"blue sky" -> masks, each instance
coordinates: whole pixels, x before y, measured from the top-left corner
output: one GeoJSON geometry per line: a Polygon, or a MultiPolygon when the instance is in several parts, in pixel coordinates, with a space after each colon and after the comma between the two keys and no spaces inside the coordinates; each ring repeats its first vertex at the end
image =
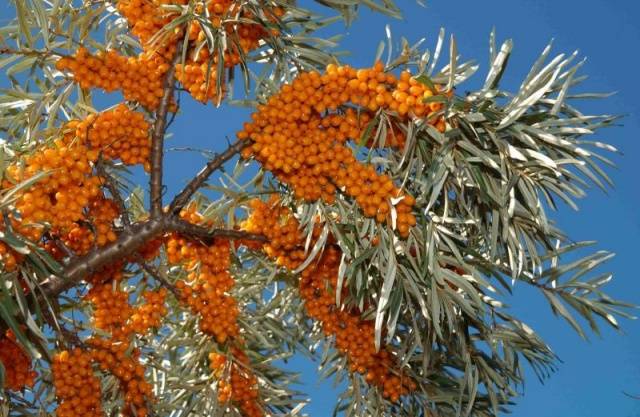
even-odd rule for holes
{"type": "MultiPolygon", "coordinates": [[[[609,171],[617,186],[607,195],[595,188],[583,202],[578,213],[565,206],[554,215],[559,224],[575,240],[598,240],[598,249],[612,250],[618,255],[605,266],[616,274],[607,291],[615,297],[640,304],[640,291],[637,283],[636,252],[640,238],[640,145],[638,138],[640,131],[640,84],[637,80],[640,58],[637,51],[640,40],[640,2],[631,0],[429,0],[426,8],[420,7],[412,0],[396,0],[406,13],[404,20],[394,20],[364,11],[347,31],[340,47],[352,53],[342,61],[355,66],[371,65],[379,41],[384,39],[384,27],[388,22],[395,38],[405,37],[412,41],[425,37],[427,46],[433,45],[440,26],[456,36],[459,51],[465,59],[476,58],[481,65],[479,79],[487,68],[489,32],[495,25],[499,41],[512,37],[516,46],[503,85],[515,89],[526,74],[530,65],[551,38],[555,39],[555,51],[570,53],[577,49],[589,59],[582,72],[591,76],[584,85],[589,90],[601,92],[618,91],[615,96],[601,102],[585,102],[579,108],[595,112],[626,115],[621,126],[600,132],[597,139],[615,144],[625,156],[613,156],[619,168],[609,171]]],[[[624,396],[623,391],[640,395],[640,322],[622,321],[623,334],[605,328],[602,339],[593,336],[589,342],[582,341],[567,324],[554,318],[541,295],[517,285],[514,298],[507,300],[517,315],[532,326],[552,347],[563,361],[557,373],[542,386],[530,371],[524,395],[512,410],[515,417],[640,417],[640,402],[624,396]]],[[[248,115],[247,109],[217,108],[187,102],[172,129],[174,137],[168,141],[168,146],[190,146],[215,150],[222,149],[248,115]]],[[[331,389],[331,381],[319,382],[315,376],[315,365],[301,359],[290,365],[303,373],[304,390],[311,394],[312,403],[306,409],[311,416],[326,416],[332,413],[336,392],[331,389]]],[[[198,154],[171,151],[167,158],[166,175],[170,193],[179,188],[204,161],[198,154]]],[[[3,20],[14,12],[2,1],[0,16],[3,20]]]]}

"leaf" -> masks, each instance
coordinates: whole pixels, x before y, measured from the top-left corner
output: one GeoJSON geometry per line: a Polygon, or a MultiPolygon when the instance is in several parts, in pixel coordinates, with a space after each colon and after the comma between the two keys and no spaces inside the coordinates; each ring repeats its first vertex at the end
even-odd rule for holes
{"type": "Polygon", "coordinates": [[[554,314],[559,315],[565,319],[583,339],[587,339],[586,335],[581,327],[572,315],[568,311],[565,307],[557,298],[555,294],[548,290],[542,288],[542,292],[549,302],[550,302],[552,310],[554,314]]]}
{"type": "Polygon", "coordinates": [[[387,267],[384,277],[379,300],[378,301],[375,320],[375,347],[376,351],[380,351],[381,341],[382,327],[384,319],[384,312],[387,306],[396,277],[397,273],[397,263],[394,256],[389,256],[387,267]]]}
{"type": "MultiPolygon", "coordinates": [[[[494,57],[492,53],[490,64],[491,66],[486,78],[483,88],[483,90],[491,90],[497,87],[507,67],[509,58],[513,48],[513,41],[509,39],[503,43],[498,54],[494,57]]],[[[492,38],[494,41],[495,32],[492,32],[492,38]]]]}

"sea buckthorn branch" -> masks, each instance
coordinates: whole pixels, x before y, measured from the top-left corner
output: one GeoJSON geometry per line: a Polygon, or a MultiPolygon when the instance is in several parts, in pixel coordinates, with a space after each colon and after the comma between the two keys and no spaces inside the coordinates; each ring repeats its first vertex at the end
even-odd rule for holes
{"type": "Polygon", "coordinates": [[[190,199],[195,193],[216,170],[220,169],[222,165],[251,144],[251,141],[247,139],[240,139],[233,143],[223,152],[215,155],[201,170],[183,189],[180,193],[176,195],[170,204],[168,212],[173,215],[177,214],[183,209],[190,199]]]}
{"type": "Polygon", "coordinates": [[[167,220],[165,216],[135,223],[124,229],[116,241],[103,247],[94,249],[85,256],[75,258],[65,267],[61,276],[51,276],[41,285],[48,296],[55,296],[72,287],[89,275],[108,265],[125,258],[134,252],[147,242],[167,231],[167,220]]]}
{"type": "Polygon", "coordinates": [[[199,238],[228,237],[247,240],[265,241],[265,238],[256,234],[241,231],[221,229],[210,230],[204,227],[200,227],[183,222],[172,216],[162,216],[159,218],[135,223],[124,229],[116,241],[103,247],[95,249],[84,256],[75,258],[65,267],[61,276],[50,276],[42,285],[45,293],[49,296],[55,296],[72,287],[88,276],[106,266],[120,260],[125,259],[140,248],[146,243],[165,233],[178,232],[199,238]]]}
{"type": "Polygon", "coordinates": [[[248,232],[239,230],[219,229],[210,229],[204,226],[196,225],[180,219],[173,219],[171,222],[171,228],[172,230],[189,236],[194,238],[198,238],[204,240],[209,240],[220,237],[243,240],[250,240],[260,242],[266,242],[267,238],[263,235],[248,232]]]}
{"type": "Polygon", "coordinates": [[[175,83],[174,78],[176,70],[176,66],[181,55],[181,48],[178,47],[172,62],[165,76],[163,85],[164,93],[157,111],[155,117],[152,134],[151,157],[150,192],[151,218],[158,218],[162,212],[163,164],[164,140],[167,124],[167,117],[172,99],[174,95],[175,83]]]}

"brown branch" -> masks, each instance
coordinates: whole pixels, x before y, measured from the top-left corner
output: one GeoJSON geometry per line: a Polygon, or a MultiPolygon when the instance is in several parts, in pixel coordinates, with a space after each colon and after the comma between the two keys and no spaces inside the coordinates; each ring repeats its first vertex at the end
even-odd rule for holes
{"type": "Polygon", "coordinates": [[[170,229],[190,237],[200,239],[206,241],[219,237],[235,239],[251,240],[261,242],[265,242],[268,240],[265,236],[237,230],[223,229],[210,229],[204,226],[197,225],[181,220],[175,218],[171,220],[170,229]]]}
{"type": "Polygon", "coordinates": [[[163,164],[164,138],[166,132],[167,116],[174,93],[175,85],[174,77],[177,63],[181,55],[181,48],[177,48],[175,55],[170,67],[165,75],[163,90],[164,94],[162,98],[158,109],[155,118],[152,135],[151,156],[150,161],[151,165],[150,186],[150,193],[151,217],[155,219],[162,215],[163,164]]]}
{"type": "Polygon", "coordinates": [[[237,141],[229,146],[224,152],[215,155],[187,185],[183,189],[179,194],[175,196],[169,207],[169,215],[177,214],[188,202],[195,193],[208,179],[214,172],[222,167],[224,163],[240,152],[252,142],[248,139],[244,139],[237,141]]]}
{"type": "Polygon", "coordinates": [[[174,231],[199,239],[208,240],[218,237],[253,240],[265,242],[266,237],[241,231],[224,229],[215,229],[211,230],[205,227],[191,224],[176,218],[162,217],[132,224],[124,229],[116,241],[106,246],[92,250],[89,254],[73,259],[65,267],[61,276],[51,276],[41,284],[46,296],[54,297],[78,284],[82,280],[106,266],[116,261],[128,258],[147,242],[164,233],[174,231]]]}
{"type": "Polygon", "coordinates": [[[41,284],[46,295],[53,297],[74,286],[89,275],[98,271],[107,265],[119,260],[125,259],[147,242],[153,239],[167,230],[166,218],[160,218],[132,224],[123,231],[116,241],[106,246],[94,249],[87,255],[74,259],[65,267],[61,276],[51,276],[41,284]]]}

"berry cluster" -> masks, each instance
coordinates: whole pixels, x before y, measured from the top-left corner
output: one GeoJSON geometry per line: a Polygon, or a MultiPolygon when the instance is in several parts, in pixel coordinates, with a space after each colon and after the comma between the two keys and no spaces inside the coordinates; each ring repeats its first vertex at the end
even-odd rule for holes
{"type": "Polygon", "coordinates": [[[17,344],[15,336],[12,331],[8,330],[4,336],[0,338],[0,363],[4,366],[5,372],[5,388],[16,391],[22,390],[23,388],[33,386],[36,374],[31,367],[31,362],[29,357],[23,349],[17,344]]]}
{"type": "Polygon", "coordinates": [[[80,48],[73,56],[61,58],[56,64],[56,68],[61,71],[68,71],[72,73],[75,82],[83,89],[98,88],[108,93],[116,91],[121,91],[125,99],[137,102],[151,110],[155,109],[159,106],[163,93],[163,78],[169,68],[169,63],[161,56],[155,54],[151,56],[143,55],[136,57],[125,57],[113,51],[100,52],[95,55],[90,54],[85,48],[80,48]]]}
{"type": "MultiPolygon", "coordinates": [[[[101,183],[100,178],[92,174],[92,164],[97,158],[97,152],[89,149],[82,144],[62,139],[56,139],[51,147],[44,147],[25,157],[23,163],[17,163],[7,167],[7,174],[13,181],[23,181],[45,171],[49,174],[20,194],[15,204],[16,208],[20,213],[20,221],[25,225],[48,222],[56,230],[68,231],[75,223],[83,218],[83,211],[90,201],[99,195],[101,183]]],[[[38,235],[34,240],[40,240],[38,235]]]]}
{"type": "MultiPolygon", "coordinates": [[[[121,91],[125,99],[135,101],[152,110],[157,108],[163,95],[163,79],[169,68],[179,40],[184,32],[179,27],[157,42],[152,42],[155,35],[178,15],[169,15],[162,5],[186,5],[188,0],[120,0],[116,5],[119,12],[128,21],[132,34],[141,40],[142,52],[137,57],[127,57],[113,51],[101,52],[93,55],[81,47],[74,56],[61,58],[56,65],[58,70],[71,72],[76,82],[84,89],[99,88],[106,92],[121,91]]],[[[228,41],[221,54],[226,69],[241,63],[242,56],[260,46],[260,42],[268,34],[261,24],[249,22],[254,16],[231,0],[214,0],[206,3],[212,26],[223,29],[232,41],[228,41]]],[[[204,103],[216,97],[218,84],[218,54],[210,58],[208,49],[199,47],[206,39],[200,23],[194,21],[187,30],[190,42],[186,63],[177,67],[176,77],[195,99],[204,103]]],[[[262,6],[266,20],[274,21],[285,13],[282,8],[262,6]]],[[[203,5],[198,3],[196,12],[203,13],[203,5]]]]}
{"type": "Polygon", "coordinates": [[[146,302],[137,308],[130,318],[129,327],[133,333],[139,334],[143,334],[152,328],[158,328],[161,324],[162,319],[168,312],[165,302],[167,291],[164,287],[156,291],[145,291],[142,296],[146,302]]]}
{"type": "Polygon", "coordinates": [[[134,308],[129,303],[130,292],[120,290],[119,285],[120,279],[115,279],[111,282],[102,284],[95,284],[84,298],[94,305],[94,314],[93,318],[95,327],[109,332],[113,340],[125,340],[135,334],[139,335],[144,334],[152,328],[157,328],[161,324],[161,320],[167,313],[165,302],[167,290],[163,288],[156,290],[148,290],[142,293],[145,303],[134,308]]]}
{"type": "Polygon", "coordinates": [[[155,34],[171,21],[172,16],[166,16],[162,6],[167,4],[184,5],[188,0],[120,0],[116,5],[118,10],[128,21],[132,34],[140,39],[144,50],[136,57],[129,57],[118,54],[114,51],[100,52],[95,55],[90,54],[85,48],[80,48],[74,56],[61,58],[56,65],[58,70],[71,72],[76,82],[84,89],[99,88],[106,92],[121,91],[126,100],[136,101],[152,111],[159,106],[163,93],[163,78],[170,67],[170,63],[175,53],[176,45],[180,32],[173,33],[159,45],[151,45],[150,42],[155,34]]]}
{"type": "Polygon", "coordinates": [[[152,385],[145,380],[145,370],[143,365],[139,361],[140,351],[134,348],[131,353],[127,353],[131,348],[130,344],[125,340],[118,340],[93,338],[86,341],[91,346],[90,355],[91,360],[98,364],[103,371],[107,371],[113,375],[119,380],[124,394],[125,410],[135,410],[136,417],[145,417],[149,414],[145,403],[152,398],[152,385]]]}
{"type": "Polygon", "coordinates": [[[15,270],[22,259],[22,255],[16,252],[3,242],[0,242],[0,263],[1,261],[3,271],[7,272],[11,272],[15,270]]]}
{"type": "MultiPolygon", "coordinates": [[[[172,21],[172,16],[167,15],[166,9],[161,6],[170,5],[185,5],[190,2],[187,0],[119,0],[116,6],[120,14],[128,21],[131,33],[140,39],[142,46],[151,47],[150,42],[156,33],[172,21]]],[[[167,54],[164,49],[160,49],[159,53],[167,54]]],[[[169,48],[168,45],[163,48],[169,48]]]]}
{"type": "Polygon", "coordinates": [[[143,113],[134,111],[124,104],[120,104],[112,110],[90,115],[82,121],[73,121],[68,123],[66,127],[77,139],[86,144],[91,148],[99,150],[105,159],[120,159],[126,165],[142,164],[148,172],[149,168],[149,160],[151,141],[149,130],[150,126],[146,120],[143,113]]]}
{"type": "MultiPolygon", "coordinates": [[[[236,2],[229,0],[214,0],[207,3],[208,14],[212,25],[217,28],[224,26],[224,30],[232,40],[228,42],[222,56],[222,60],[225,68],[230,68],[239,64],[242,60],[242,56],[259,47],[260,41],[269,35],[262,25],[249,22],[255,17],[249,11],[241,9],[236,2]]],[[[193,98],[204,103],[217,98],[218,82],[218,64],[221,57],[216,54],[211,56],[208,49],[195,47],[190,51],[188,59],[185,63],[177,66],[176,77],[190,93],[193,98]]],[[[205,34],[199,23],[193,22],[189,28],[188,35],[193,44],[197,45],[205,42],[205,34]]],[[[262,6],[263,12],[268,20],[273,22],[284,14],[284,10],[279,7],[262,6]]],[[[203,5],[198,5],[197,13],[202,13],[203,5]]],[[[273,34],[279,33],[275,29],[273,34]]]]}
{"type": "MultiPolygon", "coordinates": [[[[168,263],[176,265],[180,264],[189,272],[186,281],[178,281],[176,285],[181,294],[181,300],[200,316],[199,327],[206,334],[213,336],[219,344],[230,345],[230,352],[233,362],[227,363],[227,358],[214,353],[210,354],[210,365],[215,377],[219,379],[218,387],[219,401],[225,403],[232,400],[245,417],[262,417],[264,413],[258,403],[258,388],[256,376],[251,372],[249,359],[242,350],[243,342],[237,320],[239,313],[238,303],[229,293],[235,282],[229,271],[230,266],[231,244],[228,240],[217,239],[211,242],[203,242],[185,238],[177,234],[169,234],[165,241],[168,263]],[[223,371],[228,365],[230,370],[230,380],[223,379],[223,371]]],[[[194,224],[206,223],[196,209],[196,205],[191,204],[179,213],[182,219],[194,224]]]]}
{"type": "MultiPolygon", "coordinates": [[[[230,262],[230,243],[225,240],[217,239],[209,245],[171,233],[166,240],[166,250],[169,264],[183,264],[185,269],[189,271],[186,282],[179,280],[176,284],[181,293],[182,299],[192,310],[200,315],[200,328],[204,333],[214,336],[219,343],[225,343],[228,339],[238,336],[239,330],[237,319],[239,312],[236,300],[227,293],[233,288],[235,281],[229,272],[230,262]]],[[[181,216],[188,221],[198,223],[202,220],[195,210],[195,206],[191,205],[182,212],[181,216]]]]}
{"type": "Polygon", "coordinates": [[[247,232],[265,236],[267,242],[261,247],[268,256],[275,260],[277,264],[291,270],[297,268],[306,258],[306,253],[300,245],[304,238],[297,221],[289,209],[280,205],[278,197],[273,195],[268,202],[257,199],[249,201],[250,216],[241,224],[242,229],[247,232]]]}
{"type": "Polygon", "coordinates": [[[65,350],[55,355],[52,366],[53,383],[59,403],[55,414],[59,417],[103,417],[101,401],[101,388],[99,379],[95,376],[92,364],[92,354],[77,348],[71,351],[65,350]]]}
{"type": "Polygon", "coordinates": [[[146,401],[151,398],[152,387],[144,378],[145,370],[139,361],[140,352],[134,349],[130,355],[132,336],[146,333],[150,329],[159,326],[162,318],[167,312],[165,305],[167,290],[145,291],[142,296],[147,302],[135,308],[129,304],[129,293],[119,288],[120,279],[116,277],[112,282],[101,284],[95,284],[84,298],[94,305],[94,324],[96,328],[109,332],[111,336],[107,338],[94,337],[87,340],[87,344],[91,347],[89,353],[91,361],[97,363],[102,370],[110,372],[119,380],[123,390],[126,410],[135,410],[137,417],[147,416],[146,401]]]}
{"type": "Polygon", "coordinates": [[[119,209],[116,203],[112,199],[108,199],[100,194],[90,202],[83,220],[74,224],[66,234],[60,234],[61,241],[77,255],[83,255],[87,253],[95,246],[102,246],[115,241],[117,237],[113,228],[113,223],[120,215],[119,209]]]}
{"type": "Polygon", "coordinates": [[[129,329],[124,327],[132,313],[132,308],[129,303],[129,293],[118,288],[119,281],[116,280],[114,285],[110,282],[93,286],[84,298],[89,302],[92,303],[94,308],[93,317],[94,326],[99,329],[111,332],[114,339],[122,339],[130,333],[129,329]]]}
{"type": "Polygon", "coordinates": [[[211,352],[209,355],[210,367],[215,377],[219,379],[218,386],[218,400],[222,403],[233,401],[241,411],[244,417],[260,417],[265,414],[258,404],[258,391],[257,387],[258,383],[256,376],[252,374],[249,368],[249,359],[244,351],[236,347],[231,347],[230,352],[233,361],[226,356],[216,352],[211,352]],[[229,378],[224,378],[226,373],[229,378]]]}
{"type": "MultiPolygon", "coordinates": [[[[375,112],[379,109],[395,110],[401,119],[409,116],[424,117],[443,131],[445,127],[442,117],[431,119],[427,117],[440,111],[441,103],[423,103],[423,98],[440,92],[433,92],[406,72],[402,73],[399,80],[392,74],[385,73],[381,65],[377,63],[373,68],[359,70],[346,66],[329,65],[325,74],[314,72],[302,73],[290,84],[285,85],[252,115],[252,122],[244,124],[244,129],[237,134],[239,139],[250,139],[253,143],[243,151],[243,158],[253,157],[280,180],[293,188],[296,197],[308,201],[322,200],[332,204],[338,188],[357,202],[366,216],[375,218],[380,223],[391,220],[394,208],[398,214],[395,226],[402,237],[407,237],[416,220],[412,213],[413,197],[401,191],[388,176],[358,161],[346,142],[350,140],[359,141],[366,132],[375,112]]],[[[390,129],[387,140],[390,145],[403,146],[404,134],[390,129]]]]}
{"type": "Polygon", "coordinates": [[[374,342],[375,328],[372,320],[362,320],[360,311],[339,309],[335,302],[340,255],[339,250],[333,247],[328,247],[318,261],[303,271],[300,282],[300,293],[305,302],[305,306],[309,316],[322,324],[323,332],[328,336],[334,336],[337,349],[348,358],[351,372],[357,372],[365,376],[368,383],[382,388],[382,396],[393,402],[397,402],[401,396],[405,395],[416,389],[416,383],[409,378],[398,375],[394,372],[395,358],[386,348],[376,352],[374,342]]]}
{"type": "MultiPolygon", "coordinates": [[[[72,120],[65,125],[61,137],[39,147],[8,167],[2,186],[7,189],[15,183],[30,179],[37,175],[45,175],[26,190],[17,193],[15,207],[17,214],[11,217],[13,228],[30,241],[38,242],[58,260],[66,256],[58,242],[63,244],[76,255],[85,255],[95,246],[104,246],[116,240],[114,222],[121,214],[116,202],[104,196],[101,189],[104,185],[104,179],[94,173],[95,166],[101,156],[107,159],[120,159],[126,164],[142,164],[149,170],[148,160],[150,149],[149,124],[142,113],[136,112],[121,104],[112,110],[90,115],[83,120],[72,120]],[[49,232],[41,242],[45,229],[49,232]]],[[[0,260],[6,270],[14,270],[22,258],[4,244],[0,244],[0,260]]],[[[107,278],[116,272],[119,267],[106,271],[107,278]]]]}
{"type": "MultiPolygon", "coordinates": [[[[384,397],[394,402],[398,401],[400,397],[416,389],[415,382],[408,378],[403,378],[395,373],[395,360],[390,350],[375,351],[375,329],[373,321],[361,319],[362,312],[356,309],[341,309],[336,306],[335,297],[341,254],[337,246],[328,243],[321,256],[303,270],[299,285],[301,297],[305,300],[305,305],[308,315],[322,324],[323,331],[326,335],[335,337],[337,349],[347,357],[351,371],[363,374],[370,384],[380,387],[384,397]]],[[[297,220],[291,211],[279,205],[277,198],[273,198],[267,203],[257,200],[252,200],[249,207],[253,210],[242,226],[244,230],[265,235],[269,241],[263,245],[263,250],[280,265],[292,268],[299,266],[304,258],[304,239],[297,220]]],[[[343,294],[348,294],[348,287],[342,287],[343,294]]]]}

